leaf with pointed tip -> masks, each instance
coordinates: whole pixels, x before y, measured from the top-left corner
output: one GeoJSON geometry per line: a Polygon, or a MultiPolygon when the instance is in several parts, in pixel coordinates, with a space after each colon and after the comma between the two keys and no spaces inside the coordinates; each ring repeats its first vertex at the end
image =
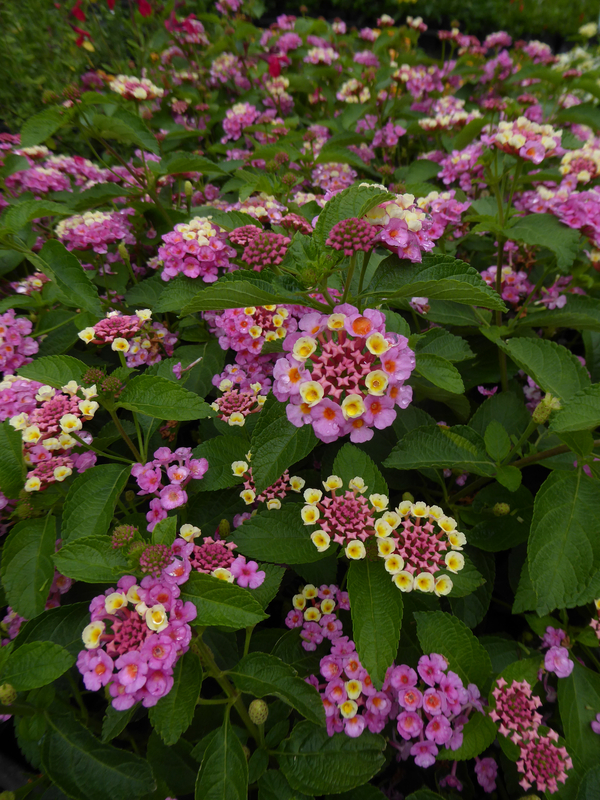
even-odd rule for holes
{"type": "Polygon", "coordinates": [[[195,800],[247,800],[248,790],[248,767],[245,752],[231,725],[228,714],[226,714],[223,724],[216,732],[206,749],[198,775],[195,790],[195,800]]]}
{"type": "Polygon", "coordinates": [[[102,464],[91,468],[76,477],[69,489],[64,506],[61,532],[63,540],[70,542],[80,538],[107,534],[112,521],[116,505],[129,477],[130,467],[119,464],[102,464]],[[84,507],[86,514],[81,514],[84,507]]]}
{"type": "Polygon", "coordinates": [[[7,599],[12,608],[19,614],[27,619],[32,619],[41,614],[44,610],[54,575],[54,567],[52,560],[56,542],[56,522],[52,515],[41,518],[25,520],[16,524],[7,537],[4,544],[0,572],[7,599]]]}
{"type": "Polygon", "coordinates": [[[561,345],[549,340],[543,339],[537,338],[513,338],[500,345],[510,358],[530,376],[542,389],[563,401],[567,401],[578,392],[590,386],[590,380],[585,369],[574,354],[561,345]]]}

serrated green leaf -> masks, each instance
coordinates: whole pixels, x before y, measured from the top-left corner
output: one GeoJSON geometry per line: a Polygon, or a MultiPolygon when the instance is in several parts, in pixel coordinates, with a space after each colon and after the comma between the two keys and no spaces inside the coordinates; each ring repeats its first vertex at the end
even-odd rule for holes
{"type": "Polygon", "coordinates": [[[279,770],[268,770],[259,780],[258,785],[259,789],[258,800],[313,800],[313,797],[297,791],[290,786],[285,777],[279,770]]]}
{"type": "Polygon", "coordinates": [[[106,534],[110,526],[118,499],[124,489],[130,474],[130,467],[117,464],[103,464],[91,468],[76,477],[69,489],[64,505],[61,535],[64,540],[69,542],[85,537],[106,534]],[[84,507],[86,514],[81,514],[84,507]]]}
{"type": "Polygon", "coordinates": [[[496,462],[502,461],[506,457],[510,451],[510,439],[503,425],[498,420],[492,420],[487,426],[485,431],[484,438],[487,454],[496,462]]]}
{"type": "Polygon", "coordinates": [[[380,690],[383,684],[387,670],[395,660],[398,651],[403,613],[402,594],[393,583],[390,575],[386,572],[382,558],[375,561],[364,559],[350,563],[348,574],[348,588],[352,618],[353,638],[359,658],[376,688],[380,690]]]}
{"type": "Polygon", "coordinates": [[[472,629],[482,622],[486,615],[492,598],[496,571],[494,557],[486,554],[473,547],[467,547],[464,552],[465,556],[465,567],[457,574],[452,576],[453,588],[448,598],[453,614],[463,621],[468,627],[472,629]],[[469,581],[468,591],[464,591],[462,583],[464,577],[469,581]]]}
{"type": "Polygon", "coordinates": [[[101,114],[95,114],[92,118],[92,125],[95,136],[104,139],[113,139],[123,143],[137,146],[158,156],[160,152],[158,142],[156,138],[140,117],[123,108],[119,108],[111,117],[101,114]]]}
{"type": "Polygon", "coordinates": [[[198,764],[192,755],[193,749],[191,744],[182,738],[174,745],[167,747],[155,731],[151,732],[148,743],[146,754],[147,759],[152,765],[152,770],[157,781],[162,781],[168,788],[172,796],[189,796],[193,795],[198,769],[198,764]]]}
{"type": "Polygon", "coordinates": [[[414,617],[417,624],[417,635],[424,653],[429,654],[433,652],[441,654],[447,658],[450,668],[457,673],[465,685],[472,682],[482,688],[492,671],[490,658],[487,652],[467,626],[463,622],[449,614],[439,611],[431,612],[415,612],[414,617]]]}
{"type": "Polygon", "coordinates": [[[343,792],[363,784],[379,771],[384,762],[383,750],[385,746],[384,738],[365,730],[357,739],[338,733],[330,737],[325,729],[312,723],[304,721],[295,726],[290,737],[282,742],[277,752],[280,767],[287,780],[293,788],[305,793],[318,795],[329,792],[343,792]]]}
{"type": "Polygon", "coordinates": [[[388,487],[380,471],[375,463],[363,450],[352,444],[347,443],[338,451],[333,464],[333,474],[341,478],[346,489],[351,480],[356,477],[362,478],[367,488],[368,494],[377,493],[388,495],[388,487]]]}
{"type": "Polygon", "coordinates": [[[561,308],[552,309],[542,308],[534,308],[528,311],[527,315],[518,323],[517,330],[524,328],[557,327],[573,328],[579,330],[587,330],[600,331],[600,301],[596,298],[574,294],[568,294],[565,305],[561,308]]]}
{"type": "Polygon", "coordinates": [[[311,425],[306,425],[299,428],[289,422],[286,415],[286,405],[273,399],[271,402],[267,401],[260,414],[252,435],[251,446],[252,459],[251,463],[253,480],[258,495],[270,486],[290,467],[307,456],[316,446],[318,442],[311,425]]]}
{"type": "Polygon", "coordinates": [[[197,610],[197,616],[193,624],[197,626],[220,626],[236,630],[255,625],[267,617],[259,603],[252,597],[252,592],[236,585],[230,584],[208,575],[192,572],[188,581],[184,584],[181,596],[181,600],[193,602],[197,610]]]}
{"type": "Polygon", "coordinates": [[[90,536],[77,539],[63,546],[53,557],[56,568],[65,576],[88,583],[113,583],[130,571],[129,565],[127,560],[120,550],[113,550],[110,536],[90,536]]]}
{"type": "Polygon", "coordinates": [[[59,789],[74,800],[105,800],[109,797],[113,800],[128,800],[153,792],[155,785],[149,763],[136,755],[100,742],[84,727],[72,717],[55,714],[46,716],[48,729],[42,743],[41,754],[43,770],[59,789]]]}
{"type": "Polygon", "coordinates": [[[464,393],[465,389],[461,375],[455,366],[449,361],[441,356],[430,353],[417,352],[416,357],[416,372],[436,386],[453,393],[458,394],[464,393]]]}
{"type": "Polygon", "coordinates": [[[511,392],[502,392],[486,399],[478,407],[468,425],[483,437],[489,424],[494,420],[501,424],[509,436],[519,437],[525,430],[531,418],[523,400],[511,392]]]}
{"type": "Polygon", "coordinates": [[[518,467],[507,465],[499,466],[496,473],[496,480],[503,486],[513,492],[517,490],[520,487],[522,479],[522,474],[518,467]]]}
{"type": "Polygon", "coordinates": [[[551,429],[557,432],[569,432],[586,430],[596,428],[600,423],[600,384],[595,384],[574,394],[552,418],[551,429]]]}
{"type": "Polygon", "coordinates": [[[537,601],[535,609],[539,614],[544,614],[556,608],[572,608],[590,602],[600,595],[600,541],[595,533],[600,527],[600,485],[580,471],[573,472],[554,471],[548,476],[536,495],[528,549],[529,572],[537,601]]]}
{"type": "MultiPolygon", "coordinates": [[[[497,733],[497,729],[490,717],[474,710],[463,730],[463,742],[460,748],[451,751],[451,759],[455,761],[465,761],[474,758],[484,752],[495,740],[497,733]]],[[[447,760],[450,754],[447,750],[442,749],[438,756],[438,760],[447,760]]]]}
{"type": "Polygon", "coordinates": [[[2,683],[8,683],[17,691],[27,691],[39,688],[53,682],[68,670],[75,662],[75,656],[59,645],[52,642],[30,642],[23,645],[11,653],[3,666],[0,676],[2,683]]]}
{"type": "Polygon", "coordinates": [[[4,589],[8,602],[15,611],[27,619],[32,619],[43,612],[54,575],[54,567],[52,561],[56,540],[56,522],[53,516],[49,515],[42,518],[26,520],[15,524],[4,543],[0,572],[4,589]]]}
{"type": "Polygon", "coordinates": [[[67,216],[72,213],[70,208],[64,205],[48,200],[24,200],[10,206],[0,221],[0,226],[8,232],[14,233],[20,230],[31,221],[45,217],[54,216],[67,216]]]}
{"type": "Polygon", "coordinates": [[[239,270],[222,276],[218,281],[203,288],[195,294],[193,298],[182,307],[181,316],[207,310],[222,310],[230,308],[241,308],[249,306],[262,306],[281,303],[302,303],[306,305],[311,305],[309,301],[297,294],[302,289],[294,280],[287,276],[275,276],[265,272],[258,275],[248,270],[239,270]]]}
{"type": "Polygon", "coordinates": [[[269,604],[277,596],[281,582],[286,571],[284,567],[280,567],[273,564],[261,564],[260,569],[265,572],[265,578],[262,584],[257,588],[252,590],[253,596],[260,604],[264,610],[269,604]]]}
{"type": "Polygon", "coordinates": [[[556,254],[558,268],[562,271],[566,271],[572,265],[578,254],[580,247],[580,234],[578,230],[568,227],[560,222],[554,214],[545,214],[535,213],[518,218],[517,222],[505,231],[509,239],[530,245],[547,247],[556,254]]]}
{"type": "Polygon", "coordinates": [[[58,389],[72,380],[81,383],[83,374],[88,370],[88,365],[76,358],[65,355],[52,355],[39,358],[19,368],[17,375],[52,386],[58,389]]]}
{"type": "Polygon", "coordinates": [[[64,301],[71,307],[81,308],[91,313],[97,318],[104,317],[98,295],[98,291],[74,254],[68,251],[62,243],[51,239],[45,243],[34,263],[51,281],[55,282],[64,296],[64,301]]]}
{"type": "Polygon", "coordinates": [[[33,642],[52,642],[62,647],[75,657],[82,649],[81,631],[89,621],[89,602],[81,602],[50,609],[44,611],[38,616],[22,626],[15,640],[15,648],[33,642]]]}
{"type": "Polygon", "coordinates": [[[0,489],[7,498],[16,498],[24,487],[26,469],[23,457],[23,445],[21,432],[14,429],[8,419],[0,424],[0,489]]]}
{"type": "Polygon", "coordinates": [[[388,301],[392,303],[396,299],[422,296],[505,311],[505,306],[498,294],[483,281],[479,272],[464,262],[447,255],[429,255],[424,255],[422,263],[409,264],[401,263],[397,256],[390,256],[381,263],[365,294],[369,298],[369,302],[381,302],[388,301]]]}
{"type": "Polygon", "coordinates": [[[152,532],[152,544],[164,544],[171,546],[175,540],[177,533],[177,515],[173,516],[169,516],[164,519],[159,521],[155,526],[152,532]]]}
{"type": "Polygon", "coordinates": [[[312,238],[323,248],[330,232],[334,225],[345,219],[361,217],[377,205],[386,200],[393,199],[393,195],[377,186],[355,184],[335,195],[325,205],[319,215],[312,238]]]}
{"type": "Polygon", "coordinates": [[[134,411],[162,420],[173,420],[182,421],[202,419],[214,415],[212,409],[199,396],[179,385],[165,378],[149,375],[140,375],[129,381],[118,400],[119,406],[134,411]]]}
{"type": "Polygon", "coordinates": [[[133,717],[138,707],[135,703],[131,708],[121,711],[117,710],[111,705],[108,706],[102,723],[102,730],[101,741],[105,744],[109,742],[120,734],[126,727],[133,717]]]}
{"type": "Polygon", "coordinates": [[[199,172],[206,175],[226,175],[227,173],[217,164],[202,156],[186,152],[174,152],[163,158],[159,164],[160,174],[165,175],[179,174],[190,172],[199,172]]]}
{"type": "Polygon", "coordinates": [[[209,464],[209,468],[203,479],[199,483],[198,488],[200,492],[211,491],[239,485],[242,489],[240,478],[233,474],[231,464],[240,460],[248,462],[246,456],[249,448],[246,440],[238,436],[219,436],[201,443],[193,452],[194,458],[206,458],[209,464]]]}
{"type": "Polygon", "coordinates": [[[468,426],[455,426],[451,428],[444,428],[436,425],[411,430],[394,448],[383,464],[387,467],[405,470],[431,467],[446,468],[459,468],[480,475],[491,477],[496,473],[496,466],[490,461],[485,452],[485,444],[483,438],[468,426]]]}
{"type": "Polygon", "coordinates": [[[583,666],[575,659],[574,668],[569,676],[558,681],[558,702],[561,719],[569,752],[574,754],[579,762],[586,768],[595,766],[600,763],[600,738],[592,729],[590,724],[595,718],[600,706],[600,675],[583,666]]]}
{"type": "Polygon", "coordinates": [[[309,537],[313,528],[304,525],[300,514],[302,506],[298,504],[284,504],[281,509],[259,512],[236,529],[232,537],[236,544],[238,552],[252,559],[269,563],[286,564],[305,564],[320,560],[331,554],[331,550],[324,553],[319,553],[309,537]]]}
{"type": "Polygon", "coordinates": [[[441,328],[434,328],[421,335],[418,339],[415,350],[418,355],[422,353],[431,354],[441,357],[451,362],[459,362],[473,357],[474,355],[465,339],[450,333],[441,328]]]}
{"type": "Polygon", "coordinates": [[[203,674],[197,654],[190,649],[176,663],[173,669],[173,675],[174,683],[172,689],[151,708],[149,712],[150,722],[167,746],[174,745],[191,724],[202,684],[203,674]]]}
{"type": "Polygon", "coordinates": [[[20,147],[32,147],[43,143],[65,124],[69,122],[72,115],[71,111],[59,106],[53,106],[40,112],[27,120],[21,130],[20,147]]]}
{"type": "Polygon", "coordinates": [[[269,696],[277,697],[294,708],[307,719],[316,724],[325,725],[325,717],[322,701],[317,691],[298,676],[295,670],[276,656],[259,652],[247,654],[228,674],[238,690],[258,698],[269,696]]]}
{"type": "Polygon", "coordinates": [[[195,800],[247,800],[248,790],[248,767],[246,757],[241,743],[233,730],[229,720],[230,715],[226,714],[223,724],[218,730],[205,751],[195,788],[195,800]]]}
{"type": "Polygon", "coordinates": [[[542,389],[563,401],[567,401],[578,392],[590,386],[590,381],[586,371],[577,358],[569,350],[553,341],[536,338],[512,338],[503,344],[502,348],[518,366],[522,368],[542,389]]]}

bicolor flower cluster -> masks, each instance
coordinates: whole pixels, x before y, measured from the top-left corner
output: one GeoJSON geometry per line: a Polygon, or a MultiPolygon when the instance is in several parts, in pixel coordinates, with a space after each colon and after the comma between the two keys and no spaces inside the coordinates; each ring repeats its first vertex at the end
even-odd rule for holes
{"type": "Polygon", "coordinates": [[[382,312],[368,309],[361,313],[351,304],[343,304],[335,307],[332,314],[308,313],[299,322],[300,331],[285,338],[283,348],[290,354],[276,362],[273,373],[273,393],[280,402],[288,401],[286,412],[288,420],[299,428],[309,423],[320,440],[328,444],[349,433],[352,442],[367,442],[374,436],[373,428],[385,429],[396,419],[396,406],[406,409],[412,398],[412,388],[405,384],[415,366],[415,357],[405,336],[385,331],[385,317],[382,312]]]}
{"type": "Polygon", "coordinates": [[[61,220],[56,227],[56,234],[59,240],[63,242],[68,250],[91,250],[99,255],[107,253],[109,245],[119,243],[134,245],[136,240],[132,233],[132,226],[127,217],[136,213],[131,207],[112,212],[90,211],[61,220]]]}
{"type": "Polygon", "coordinates": [[[10,425],[22,434],[25,463],[32,468],[23,487],[26,492],[39,491],[56,482],[62,482],[71,475],[74,469],[80,473],[96,464],[96,454],[84,448],[94,440],[92,434],[83,430],[84,423],[92,419],[100,405],[93,399],[97,396],[96,385],[86,388],[78,385],[76,381],[71,381],[59,390],[47,385],[40,385],[35,394],[35,407],[10,418],[10,425]],[[77,451],[78,447],[84,447],[83,452],[77,451]]]}
{"type": "Polygon", "coordinates": [[[540,164],[544,159],[557,155],[561,155],[564,151],[561,146],[562,131],[554,129],[551,125],[541,125],[531,121],[525,117],[520,117],[514,121],[500,121],[496,130],[489,130],[482,137],[482,141],[490,146],[494,146],[508,154],[520,157],[535,164],[540,164]]]}
{"type": "MultiPolygon", "coordinates": [[[[265,503],[269,510],[281,508],[281,501],[291,491],[298,493],[304,488],[305,480],[296,476],[290,477],[288,470],[272,485],[257,495],[256,489],[252,475],[252,470],[247,461],[234,461],[231,466],[233,475],[244,480],[244,489],[239,493],[245,504],[255,506],[259,503],[265,503]]],[[[245,455],[249,462],[251,459],[251,452],[245,455]]]]}
{"type": "Polygon", "coordinates": [[[303,648],[307,651],[314,651],[325,638],[333,642],[344,634],[342,623],[337,614],[338,610],[350,610],[348,592],[343,591],[334,585],[323,584],[318,588],[310,583],[300,588],[299,592],[292,599],[293,608],[287,615],[285,619],[286,626],[291,629],[301,628],[300,636],[303,648]]]}
{"type": "Polygon", "coordinates": [[[195,619],[197,612],[194,604],[180,600],[179,581],[169,576],[166,569],[159,578],[145,576],[138,585],[136,576],[128,575],[118,581],[117,586],[94,598],[90,604],[91,622],[83,629],[82,638],[85,648],[78,654],[77,665],[88,691],[98,691],[107,686],[115,710],[126,710],[139,701],[146,707],[152,707],[173,688],[173,670],[177,661],[189,648],[192,632],[189,623],[195,619]]]}
{"type": "Polygon", "coordinates": [[[540,792],[555,793],[558,789],[558,783],[564,783],[567,778],[567,772],[573,765],[565,747],[558,747],[558,734],[550,728],[547,733],[541,733],[542,717],[537,710],[541,705],[541,700],[533,694],[531,685],[525,680],[519,682],[514,679],[510,685],[501,677],[492,693],[495,703],[495,709],[490,712],[490,717],[499,724],[499,732],[518,746],[520,751],[517,769],[524,777],[518,782],[526,791],[535,785],[540,792]]]}
{"type": "Polygon", "coordinates": [[[208,469],[208,462],[205,458],[193,459],[191,448],[181,447],[173,451],[167,447],[160,447],[154,453],[154,459],[144,464],[138,463],[134,464],[131,474],[135,478],[140,490],[138,494],[143,496],[148,495],[154,496],[150,503],[150,509],[146,516],[148,523],[147,531],[152,531],[158,522],[167,517],[169,511],[184,505],[188,499],[185,488],[190,481],[202,479],[208,469]]]}
{"type": "Polygon", "coordinates": [[[234,271],[238,267],[230,261],[238,256],[235,249],[228,244],[226,232],[205,217],[195,217],[187,223],[177,223],[174,230],[162,236],[163,245],[159,247],[157,265],[162,264],[161,276],[164,281],[168,281],[181,274],[191,278],[200,278],[207,283],[215,282],[221,274],[234,271]]]}
{"type": "Polygon", "coordinates": [[[217,335],[221,349],[233,349],[236,354],[236,363],[243,365],[247,364],[248,360],[260,354],[265,343],[273,343],[285,339],[288,335],[296,332],[298,328],[298,319],[309,310],[300,306],[276,305],[268,305],[261,307],[253,307],[227,309],[221,312],[205,312],[204,317],[211,331],[217,335]]]}
{"type": "Polygon", "coordinates": [[[165,93],[164,89],[159,88],[148,79],[119,74],[110,81],[109,85],[112,90],[127,99],[132,99],[140,101],[151,100],[163,97],[165,93]]]}
{"type": "Polygon", "coordinates": [[[308,489],[303,493],[306,503],[301,512],[304,525],[319,527],[311,533],[311,540],[320,552],[325,552],[334,543],[344,546],[345,556],[351,560],[365,559],[371,551],[384,559],[385,567],[397,588],[404,592],[416,590],[441,596],[449,594],[454,586],[446,571],[455,574],[464,568],[465,561],[461,551],[466,541],[464,534],[456,529],[456,521],[444,514],[441,508],[420,502],[403,501],[394,512],[388,509],[388,496],[381,494],[364,495],[369,490],[361,476],[353,478],[344,492],[342,478],[333,474],[323,484],[327,497],[319,489],[308,489]]]}
{"type": "Polygon", "coordinates": [[[186,523],[180,530],[180,537],[174,546],[183,563],[189,560],[190,567],[200,573],[206,574],[229,583],[236,583],[243,588],[255,589],[262,585],[266,576],[265,571],[258,568],[257,561],[247,561],[243,555],[235,556],[233,552],[238,545],[220,538],[206,537],[200,540],[201,530],[197,527],[186,523]]]}
{"type": "Polygon", "coordinates": [[[79,338],[87,344],[103,345],[110,344],[112,350],[123,354],[128,368],[159,363],[164,355],[169,356],[173,355],[174,347],[178,340],[178,335],[169,331],[163,324],[152,320],[152,313],[149,309],[136,310],[135,315],[125,315],[116,310],[108,312],[106,318],[78,333],[79,338]]]}
{"type": "Polygon", "coordinates": [[[37,353],[39,348],[38,342],[30,336],[33,326],[31,321],[23,316],[17,316],[14,309],[11,309],[0,315],[0,375],[11,374],[20,367],[32,361],[31,357],[37,353]]]}
{"type": "Polygon", "coordinates": [[[416,204],[414,194],[400,194],[393,200],[386,201],[367,212],[364,218],[379,229],[375,242],[397,254],[399,258],[409,260],[413,262],[422,262],[422,252],[430,252],[435,244],[436,231],[432,230],[433,222],[430,216],[416,204]]]}

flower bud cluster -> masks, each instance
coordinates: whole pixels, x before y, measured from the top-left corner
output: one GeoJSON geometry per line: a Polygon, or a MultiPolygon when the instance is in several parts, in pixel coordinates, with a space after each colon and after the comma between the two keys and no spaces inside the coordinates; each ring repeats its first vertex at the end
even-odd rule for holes
{"type": "Polygon", "coordinates": [[[333,642],[343,635],[342,624],[337,615],[338,610],[350,610],[348,592],[340,590],[338,586],[322,584],[318,589],[310,583],[300,588],[299,593],[292,598],[293,608],[286,616],[285,623],[288,628],[302,628],[300,635],[303,648],[308,651],[314,651],[325,638],[333,642]]]}

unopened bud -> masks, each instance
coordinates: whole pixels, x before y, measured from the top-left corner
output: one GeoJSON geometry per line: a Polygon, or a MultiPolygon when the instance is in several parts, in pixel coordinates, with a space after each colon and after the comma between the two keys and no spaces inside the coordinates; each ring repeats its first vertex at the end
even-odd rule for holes
{"type": "Polygon", "coordinates": [[[295,185],[298,180],[298,176],[294,173],[288,172],[281,179],[284,185],[291,187],[295,185]]]}
{"type": "Polygon", "coordinates": [[[11,684],[2,684],[0,687],[0,702],[4,705],[12,705],[16,701],[17,697],[17,693],[11,684]]]}
{"type": "Polygon", "coordinates": [[[560,409],[561,405],[559,399],[547,393],[533,411],[532,416],[532,421],[536,424],[544,424],[549,418],[552,411],[560,409]]]}
{"type": "Polygon", "coordinates": [[[248,760],[250,759],[251,753],[250,749],[245,745],[242,745],[242,748],[247,761],[248,760]]]}
{"type": "Polygon", "coordinates": [[[250,719],[255,725],[261,725],[265,723],[268,717],[268,705],[263,699],[256,699],[251,702],[248,710],[250,719]]]}
{"type": "Polygon", "coordinates": [[[130,503],[134,501],[136,496],[135,492],[133,490],[130,490],[126,491],[125,496],[126,501],[130,503]]]}
{"type": "Polygon", "coordinates": [[[119,254],[125,263],[129,262],[129,254],[127,249],[124,243],[122,241],[118,246],[118,250],[119,254]]]}
{"type": "Polygon", "coordinates": [[[3,791],[0,795],[0,800],[16,800],[16,796],[14,792],[10,791],[3,791]]]}
{"type": "Polygon", "coordinates": [[[408,501],[412,503],[414,503],[414,496],[409,492],[405,492],[402,496],[402,500],[404,501],[408,501]]]}
{"type": "Polygon", "coordinates": [[[218,528],[220,538],[226,538],[230,534],[231,528],[229,521],[226,519],[222,519],[220,522],[218,528]]]}
{"type": "Polygon", "coordinates": [[[186,180],[184,184],[184,189],[185,195],[188,200],[192,200],[193,190],[194,192],[192,183],[188,180],[186,180]]]}
{"type": "Polygon", "coordinates": [[[494,504],[493,513],[497,516],[504,516],[510,513],[510,508],[509,504],[505,503],[499,503],[494,504]]]}

